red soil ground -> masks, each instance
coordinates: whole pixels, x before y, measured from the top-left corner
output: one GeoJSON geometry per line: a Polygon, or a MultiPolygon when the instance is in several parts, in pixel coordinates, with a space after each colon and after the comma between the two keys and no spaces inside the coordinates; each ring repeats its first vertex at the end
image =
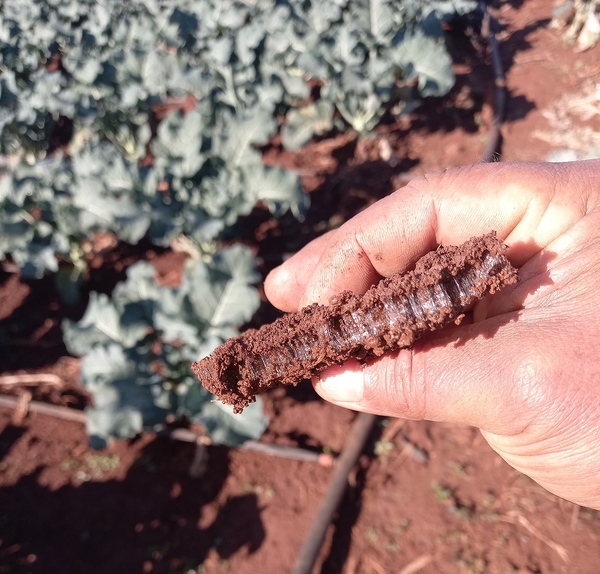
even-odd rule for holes
{"type": "MultiPolygon", "coordinates": [[[[117,441],[107,451],[90,451],[83,426],[31,413],[17,425],[11,411],[0,408],[0,573],[237,573],[277,574],[290,571],[333,471],[311,463],[301,463],[240,450],[211,447],[208,472],[198,480],[188,474],[194,446],[145,435],[135,442],[117,441]]],[[[560,500],[508,466],[489,448],[476,429],[425,422],[382,421],[351,480],[351,486],[325,544],[315,571],[323,574],[474,573],[510,574],[600,573],[600,514],[560,500]],[[428,464],[413,459],[405,446],[406,440],[429,453],[428,464]]],[[[457,84],[449,98],[428,103],[410,116],[378,127],[374,138],[357,141],[351,134],[315,141],[298,153],[283,152],[276,142],[265,149],[265,162],[298,169],[314,206],[301,227],[290,218],[277,223],[260,210],[245,220],[245,241],[255,248],[267,271],[282,258],[282,247],[291,252],[400,186],[409,174],[477,162],[485,146],[492,116],[493,89],[488,62],[459,43],[455,48],[457,84]]],[[[562,43],[561,33],[549,27],[553,3],[546,0],[511,1],[499,8],[501,50],[509,93],[502,148],[502,160],[544,160],[571,140],[586,141],[590,130],[600,131],[600,115],[584,117],[568,104],[600,80],[600,46],[579,55],[562,43]]],[[[0,278],[0,372],[56,372],[65,382],[62,387],[40,386],[32,390],[33,398],[80,408],[88,401],[77,380],[78,360],[67,358],[59,330],[63,316],[80,317],[84,306],[65,310],[59,303],[50,279],[28,283],[15,274],[1,273],[0,278]]],[[[322,402],[307,384],[294,389],[278,389],[265,396],[265,408],[273,421],[262,440],[339,453],[352,425],[353,413],[322,402]]],[[[109,292],[128,264],[140,256],[118,248],[112,255],[92,261],[91,289],[109,292]]],[[[163,281],[177,283],[182,257],[157,253],[149,246],[142,255],[154,262],[163,281]]],[[[276,314],[265,303],[255,322],[271,320],[276,314]]]]}

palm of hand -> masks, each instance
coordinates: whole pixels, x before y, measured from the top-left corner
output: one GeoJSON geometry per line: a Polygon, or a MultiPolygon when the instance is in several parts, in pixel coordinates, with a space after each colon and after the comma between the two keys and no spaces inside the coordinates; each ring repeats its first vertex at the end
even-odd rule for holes
{"type": "Polygon", "coordinates": [[[314,386],[323,397],[342,406],[390,416],[467,423],[479,427],[490,444],[508,463],[555,493],[580,504],[600,508],[600,355],[596,351],[600,342],[600,319],[596,317],[597,302],[596,289],[600,282],[600,161],[568,164],[503,164],[472,166],[425,176],[368,209],[335,231],[315,241],[267,277],[265,289],[273,304],[285,310],[294,310],[314,301],[326,303],[332,295],[345,289],[362,292],[378,278],[409,268],[420,255],[440,244],[458,244],[469,237],[496,230],[509,246],[509,259],[520,268],[520,282],[474,308],[471,322],[438,332],[408,349],[382,357],[362,366],[354,361],[325,371],[314,386]]]}

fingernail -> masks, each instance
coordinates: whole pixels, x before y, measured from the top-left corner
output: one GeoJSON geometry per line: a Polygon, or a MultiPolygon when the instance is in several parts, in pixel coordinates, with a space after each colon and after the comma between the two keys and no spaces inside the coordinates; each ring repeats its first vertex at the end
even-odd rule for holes
{"type": "Polygon", "coordinates": [[[364,394],[364,375],[362,370],[352,371],[347,370],[338,373],[332,372],[336,367],[326,370],[322,375],[327,373],[326,377],[322,376],[316,384],[319,393],[325,399],[335,403],[347,403],[358,404],[362,401],[364,394]]]}

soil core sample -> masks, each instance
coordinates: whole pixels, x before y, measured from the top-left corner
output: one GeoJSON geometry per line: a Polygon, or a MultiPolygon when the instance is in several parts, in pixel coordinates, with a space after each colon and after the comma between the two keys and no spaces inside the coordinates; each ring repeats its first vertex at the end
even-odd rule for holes
{"type": "Polygon", "coordinates": [[[506,247],[493,233],[473,238],[459,246],[441,247],[421,258],[413,271],[383,279],[361,296],[346,291],[334,297],[329,305],[313,304],[296,313],[291,313],[257,330],[251,329],[221,345],[211,355],[192,365],[193,370],[203,385],[225,403],[233,405],[235,412],[240,412],[261,392],[282,384],[296,384],[335,364],[341,364],[351,358],[362,360],[378,356],[397,349],[410,347],[423,333],[439,329],[460,318],[474,302],[517,281],[517,271],[505,256],[506,247]]]}

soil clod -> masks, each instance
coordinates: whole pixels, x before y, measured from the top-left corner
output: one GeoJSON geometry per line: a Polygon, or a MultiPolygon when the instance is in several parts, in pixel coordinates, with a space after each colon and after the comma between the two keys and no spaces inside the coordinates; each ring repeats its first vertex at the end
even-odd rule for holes
{"type": "Polygon", "coordinates": [[[296,313],[291,313],[257,330],[251,329],[221,345],[211,355],[194,364],[192,368],[204,386],[225,403],[232,404],[237,413],[254,400],[257,394],[278,385],[295,384],[317,374],[331,365],[340,364],[352,358],[362,361],[398,349],[410,347],[423,333],[439,329],[461,317],[474,302],[517,281],[517,271],[505,256],[506,247],[493,233],[473,238],[460,246],[441,247],[421,258],[413,271],[385,278],[361,296],[345,291],[334,298],[328,306],[313,304],[296,313]]]}

